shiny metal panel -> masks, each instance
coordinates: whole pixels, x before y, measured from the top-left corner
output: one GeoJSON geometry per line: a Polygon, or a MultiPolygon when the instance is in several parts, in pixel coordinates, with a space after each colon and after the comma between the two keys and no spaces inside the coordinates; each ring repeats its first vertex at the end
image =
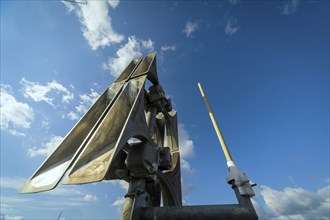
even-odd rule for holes
{"type": "Polygon", "coordinates": [[[143,58],[140,65],[137,67],[136,71],[132,74],[132,78],[147,74],[148,76],[148,80],[149,80],[154,84],[158,84],[159,82],[156,69],[156,53],[151,53],[143,58]]]}
{"type": "Polygon", "coordinates": [[[95,125],[108,105],[109,105],[114,97],[115,96],[110,94],[116,94],[121,89],[122,83],[116,83],[111,86],[103,92],[103,93],[90,109],[86,113],[81,119],[66,136],[56,149],[53,152],[44,162],[24,185],[19,192],[26,193],[44,191],[53,189],[58,183],[64,174],[68,169],[76,155],[78,155],[83,148],[86,140],[92,129],[95,125]]]}
{"type": "Polygon", "coordinates": [[[133,59],[130,63],[125,69],[118,77],[115,81],[115,83],[124,81],[128,81],[129,80],[131,75],[132,75],[139,65],[142,59],[140,58],[136,58],[138,59],[133,59]]]}
{"type": "MultiPolygon", "coordinates": [[[[144,83],[146,79],[146,76],[142,76],[131,80],[124,86],[123,90],[111,107],[102,121],[90,139],[82,153],[78,157],[69,174],[63,181],[63,184],[76,184],[94,182],[103,180],[110,166],[112,158],[115,158],[118,153],[130,137],[125,134],[135,132],[129,131],[133,129],[139,124],[134,122],[137,115],[136,107],[140,104],[141,106],[141,95],[143,98],[144,87],[144,83]]],[[[146,126],[145,118],[143,114],[144,124],[146,126]]]]}

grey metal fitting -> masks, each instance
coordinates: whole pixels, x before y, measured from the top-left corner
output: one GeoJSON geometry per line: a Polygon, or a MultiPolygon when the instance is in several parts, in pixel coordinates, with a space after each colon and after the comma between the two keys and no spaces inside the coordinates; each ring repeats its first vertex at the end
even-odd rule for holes
{"type": "Polygon", "coordinates": [[[157,148],[153,146],[148,142],[144,142],[136,145],[131,148],[128,153],[125,163],[127,167],[130,171],[131,176],[136,177],[144,177],[153,173],[157,171],[159,162],[159,152],[157,148]]]}
{"type": "Polygon", "coordinates": [[[148,94],[149,96],[149,102],[153,103],[158,107],[158,111],[160,112],[167,111],[165,112],[170,112],[172,109],[171,99],[165,97],[165,93],[163,89],[160,84],[157,84],[150,87],[149,88],[148,94]]]}
{"type": "Polygon", "coordinates": [[[229,169],[229,174],[226,178],[228,183],[232,185],[233,187],[237,187],[241,196],[246,196],[250,198],[254,196],[255,194],[249,181],[245,173],[240,172],[236,166],[230,166],[229,169]]]}

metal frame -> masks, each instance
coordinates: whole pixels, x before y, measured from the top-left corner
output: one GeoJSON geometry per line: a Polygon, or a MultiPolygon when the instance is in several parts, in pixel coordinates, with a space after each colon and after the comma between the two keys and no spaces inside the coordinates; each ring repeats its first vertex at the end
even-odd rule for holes
{"type": "MultiPolygon", "coordinates": [[[[254,194],[250,184],[244,173],[239,172],[230,155],[219,128],[215,127],[227,159],[229,170],[228,182],[234,190],[239,203],[231,205],[182,206],[180,155],[178,139],[177,113],[172,109],[171,100],[166,97],[158,79],[156,67],[156,52],[132,61],[118,78],[103,93],[100,97],[66,136],[54,151],[27,181],[21,189],[20,193],[30,193],[51,190],[63,179],[62,184],[82,184],[106,180],[121,179],[130,183],[125,198],[122,216],[122,220],[157,219],[258,219],[250,199],[254,194]],[[148,89],[144,88],[148,79],[152,84],[148,89]],[[163,198],[163,207],[159,207],[163,198]],[[163,146],[166,138],[167,146],[163,146]]],[[[204,93],[199,85],[213,123],[216,123],[204,93]]]]}

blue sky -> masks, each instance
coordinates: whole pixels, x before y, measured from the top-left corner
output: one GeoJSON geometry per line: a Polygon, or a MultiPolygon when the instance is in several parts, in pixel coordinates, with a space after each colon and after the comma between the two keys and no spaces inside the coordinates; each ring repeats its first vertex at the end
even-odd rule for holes
{"type": "Polygon", "coordinates": [[[168,96],[172,98],[174,108],[178,111],[184,199],[185,205],[236,203],[236,199],[232,190],[225,180],[227,173],[226,163],[196,83],[201,81],[237,166],[254,182],[258,184],[253,202],[261,219],[329,219],[330,198],[329,159],[329,1],[323,1],[222,1],[80,1],[85,4],[56,1],[1,1],[1,219],[56,219],[62,210],[62,219],[118,219],[127,185],[119,181],[82,185],[60,185],[52,191],[38,194],[18,194],[19,189],[100,94],[116,77],[131,59],[154,51],[158,52],[157,65],[159,78],[168,96]]]}

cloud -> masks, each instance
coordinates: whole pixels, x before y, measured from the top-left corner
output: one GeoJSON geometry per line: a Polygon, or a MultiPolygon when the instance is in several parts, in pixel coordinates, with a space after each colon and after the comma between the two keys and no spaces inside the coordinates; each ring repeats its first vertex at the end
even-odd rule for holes
{"type": "Polygon", "coordinates": [[[0,183],[1,189],[5,189],[3,188],[10,189],[18,190],[22,187],[26,180],[26,178],[20,177],[2,177],[4,176],[0,177],[0,183]]]}
{"type": "Polygon", "coordinates": [[[119,0],[110,0],[106,1],[89,1],[84,4],[74,4],[63,1],[62,2],[67,8],[69,13],[74,11],[80,22],[83,35],[88,42],[93,51],[101,47],[110,46],[110,44],[115,43],[120,43],[124,39],[123,35],[117,33],[113,28],[111,22],[111,18],[109,15],[109,8],[115,8],[119,5],[119,0]]]}
{"type": "Polygon", "coordinates": [[[26,179],[21,177],[1,177],[1,192],[7,192],[0,194],[0,200],[5,202],[0,204],[2,216],[10,215],[11,216],[19,216],[14,213],[18,211],[22,213],[34,211],[38,208],[38,210],[50,211],[76,208],[77,209],[88,206],[89,203],[98,201],[98,197],[91,193],[84,190],[83,191],[83,187],[75,185],[60,185],[53,190],[37,194],[31,195],[27,195],[17,194],[17,190],[22,186],[26,179]],[[41,201],[48,201],[46,202],[39,202],[41,201]],[[9,196],[9,191],[11,193],[9,196]]]}
{"type": "Polygon", "coordinates": [[[224,30],[226,34],[230,36],[236,33],[237,31],[238,33],[239,27],[236,26],[237,20],[232,18],[229,19],[228,18],[225,22],[225,30],[224,30]]]}
{"type": "Polygon", "coordinates": [[[1,220],[8,220],[6,219],[11,220],[23,220],[24,219],[23,216],[12,216],[1,213],[0,218],[1,216],[1,220]]]}
{"type": "Polygon", "coordinates": [[[239,1],[240,0],[229,0],[229,4],[232,6],[236,5],[239,1]]]}
{"type": "Polygon", "coordinates": [[[184,126],[184,124],[179,124],[178,126],[179,140],[180,154],[181,158],[188,158],[194,156],[194,144],[192,140],[191,140],[187,131],[184,126]]]}
{"type": "Polygon", "coordinates": [[[33,147],[28,149],[28,154],[30,157],[41,156],[42,156],[46,157],[50,155],[60,143],[63,139],[63,137],[59,136],[51,136],[47,141],[47,142],[42,144],[41,147],[33,147]]]}
{"type": "Polygon", "coordinates": [[[48,118],[46,116],[41,122],[41,127],[47,129],[51,128],[49,127],[49,123],[50,123],[48,118]]]}
{"type": "Polygon", "coordinates": [[[129,186],[128,182],[127,182],[123,180],[111,180],[110,183],[116,186],[121,186],[119,187],[125,191],[127,191],[129,186]]]}
{"type": "Polygon", "coordinates": [[[176,49],[176,48],[173,44],[172,46],[164,45],[165,46],[161,46],[161,51],[165,51],[163,52],[168,51],[175,51],[176,49]]]}
{"type": "Polygon", "coordinates": [[[62,0],[61,2],[66,6],[67,10],[67,12],[70,14],[73,10],[74,12],[75,8],[74,4],[66,0],[62,0]]]}
{"type": "Polygon", "coordinates": [[[184,179],[182,177],[181,179],[181,184],[183,197],[187,196],[188,193],[192,191],[193,187],[192,184],[189,184],[185,183],[184,179]]]}
{"type": "Polygon", "coordinates": [[[72,111],[70,111],[67,115],[67,117],[71,120],[75,120],[79,119],[79,115],[76,113],[72,111]]]}
{"type": "Polygon", "coordinates": [[[141,57],[142,55],[143,54],[152,52],[154,49],[154,42],[150,39],[146,40],[142,40],[135,37],[135,36],[132,36],[128,37],[128,42],[119,49],[116,53],[116,57],[110,57],[107,63],[102,63],[102,68],[105,70],[109,70],[111,75],[115,76],[116,77],[121,74],[121,73],[126,67],[134,58],[141,57]]]}
{"type": "MultiPolygon", "coordinates": [[[[86,113],[90,107],[94,104],[95,101],[99,98],[100,94],[92,89],[90,89],[90,93],[84,94],[80,94],[80,99],[79,104],[75,107],[75,111],[71,111],[68,113],[66,115],[70,120],[75,120],[79,119],[82,115],[86,113]]],[[[65,115],[62,117],[65,118],[65,115]]]]}
{"type": "Polygon", "coordinates": [[[112,206],[121,206],[122,207],[123,206],[125,202],[125,198],[123,197],[119,197],[113,202],[112,206]]]}
{"type": "Polygon", "coordinates": [[[13,135],[20,136],[24,136],[24,134],[16,130],[18,128],[29,128],[34,118],[34,112],[32,108],[26,103],[18,102],[12,94],[12,89],[9,85],[1,84],[0,100],[0,116],[1,130],[7,130],[13,135]]]}
{"type": "Polygon", "coordinates": [[[19,217],[20,213],[35,212],[37,207],[38,210],[51,211],[56,211],[66,209],[77,209],[88,206],[92,202],[98,202],[98,197],[89,192],[83,189],[86,187],[74,185],[59,185],[53,190],[45,192],[32,195],[26,195],[18,194],[17,192],[22,186],[27,179],[23,177],[6,177],[0,176],[0,184],[1,190],[0,197],[1,205],[0,203],[1,220],[6,216],[5,220],[6,219],[15,219],[14,216],[19,217]],[[41,201],[48,201],[46,202],[39,202],[41,201]]]}
{"type": "Polygon", "coordinates": [[[89,194],[87,194],[83,197],[85,201],[90,202],[96,202],[98,200],[97,196],[89,194]]]}
{"type": "Polygon", "coordinates": [[[16,129],[9,129],[9,131],[8,129],[9,133],[15,136],[23,136],[24,138],[25,134],[25,133],[17,131],[16,129]]]}
{"type": "Polygon", "coordinates": [[[186,37],[192,37],[192,33],[196,31],[199,27],[198,23],[196,22],[192,22],[188,20],[187,22],[186,20],[186,24],[185,27],[182,32],[184,32],[186,35],[186,37]]]}
{"type": "Polygon", "coordinates": [[[74,99],[74,94],[72,93],[67,94],[62,96],[62,102],[64,103],[68,103],[66,104],[70,103],[70,101],[74,99]]]}
{"type": "Polygon", "coordinates": [[[46,85],[42,85],[37,82],[28,81],[23,77],[20,82],[23,87],[22,90],[24,96],[36,102],[44,101],[50,105],[55,108],[55,106],[53,102],[55,97],[51,97],[51,94],[56,95],[60,93],[64,93],[64,95],[62,95],[62,102],[64,103],[68,103],[74,98],[74,94],[69,91],[69,90],[59,83],[54,80],[51,82],[46,83],[46,85]]]}
{"type": "Polygon", "coordinates": [[[330,178],[326,178],[324,181],[329,184],[330,184],[330,178]]]}
{"type": "Polygon", "coordinates": [[[99,98],[100,94],[96,92],[92,89],[91,89],[89,94],[84,94],[80,95],[80,98],[81,100],[79,104],[76,108],[77,112],[82,113],[88,112],[87,111],[98,98],[99,98]]]}
{"type": "Polygon", "coordinates": [[[285,15],[289,15],[295,13],[297,10],[300,4],[300,1],[298,0],[290,0],[285,3],[284,4],[280,9],[281,9],[281,13],[285,15]]]}
{"type": "Polygon", "coordinates": [[[195,171],[191,166],[189,162],[183,159],[181,159],[180,162],[181,167],[181,171],[183,174],[187,174],[190,175],[194,173],[195,171]]]}
{"type": "Polygon", "coordinates": [[[270,219],[270,216],[269,215],[257,201],[253,198],[252,197],[251,201],[257,215],[259,220],[263,220],[270,219]]]}
{"type": "MultiPolygon", "coordinates": [[[[111,180],[110,183],[115,186],[119,186],[121,189],[125,191],[125,193],[128,191],[129,183],[123,180],[111,180]]],[[[123,197],[117,197],[117,199],[113,202],[112,206],[117,207],[116,209],[118,213],[121,213],[122,211],[122,209],[125,203],[125,198],[123,197]]]]}
{"type": "MultiPolygon", "coordinates": [[[[190,158],[194,156],[195,152],[194,151],[194,144],[192,140],[191,140],[187,130],[185,129],[184,124],[179,123],[181,124],[178,125],[179,145],[181,159],[180,162],[182,175],[185,177],[191,175],[195,173],[195,170],[191,167],[190,163],[186,160],[186,158],[190,158]]],[[[193,186],[189,183],[185,183],[184,179],[182,177],[181,183],[184,196],[189,192],[192,190],[193,186]]],[[[186,200],[184,203],[186,204],[186,200]]]]}
{"type": "Polygon", "coordinates": [[[121,213],[124,205],[125,203],[125,198],[123,197],[117,197],[117,199],[113,202],[112,206],[118,207],[116,209],[118,213],[121,213]]]}
{"type": "Polygon", "coordinates": [[[119,0],[109,0],[107,1],[112,8],[116,8],[119,4],[119,0]]]}
{"type": "Polygon", "coordinates": [[[260,186],[260,194],[264,201],[266,207],[269,212],[268,213],[263,210],[260,210],[260,207],[257,208],[259,213],[260,211],[262,216],[266,216],[267,218],[278,219],[329,219],[330,197],[330,187],[329,185],[320,189],[315,192],[309,191],[300,187],[294,188],[287,187],[282,190],[278,191],[271,188],[267,186],[260,186]]]}

